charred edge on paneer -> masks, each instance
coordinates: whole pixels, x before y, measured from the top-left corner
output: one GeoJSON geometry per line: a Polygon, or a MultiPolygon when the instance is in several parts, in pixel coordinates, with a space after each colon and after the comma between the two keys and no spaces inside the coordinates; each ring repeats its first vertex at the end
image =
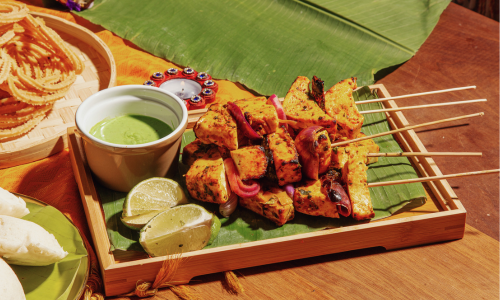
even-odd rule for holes
{"type": "Polygon", "coordinates": [[[267,137],[263,139],[262,145],[265,151],[265,154],[268,160],[268,168],[266,172],[266,179],[273,183],[278,183],[278,178],[276,172],[275,164],[274,161],[274,157],[272,151],[269,146],[268,138],[267,137]]]}
{"type": "Polygon", "coordinates": [[[200,139],[196,139],[187,145],[183,148],[182,157],[182,163],[190,167],[197,159],[202,158],[210,158],[218,152],[217,146],[210,144],[206,144],[202,143],[200,139]]]}
{"type": "Polygon", "coordinates": [[[311,92],[311,94],[313,98],[322,110],[325,110],[325,105],[324,86],[324,81],[323,81],[319,78],[315,76],[313,76],[311,92]]]}
{"type": "Polygon", "coordinates": [[[331,117],[336,118],[337,122],[337,131],[335,136],[332,140],[344,137],[351,139],[355,138],[359,133],[363,124],[364,118],[359,112],[357,108],[352,94],[353,90],[357,87],[356,82],[356,78],[351,77],[351,78],[343,80],[336,84],[325,93],[325,112],[331,117]]]}
{"type": "Polygon", "coordinates": [[[299,76],[292,85],[284,99],[283,108],[288,119],[302,123],[308,126],[318,125],[323,127],[327,130],[329,134],[335,136],[337,128],[336,120],[328,115],[319,107],[315,101],[309,98],[309,85],[310,81],[307,77],[299,76]]]}
{"type": "Polygon", "coordinates": [[[264,177],[266,173],[268,166],[268,159],[266,155],[264,147],[258,145],[256,146],[249,146],[234,150],[230,152],[232,158],[239,173],[241,180],[258,179],[264,177]]]}
{"type": "Polygon", "coordinates": [[[302,178],[301,166],[299,162],[299,156],[293,140],[286,130],[284,124],[277,129],[275,133],[267,135],[265,139],[265,144],[268,148],[272,158],[272,162],[278,183],[281,186],[286,184],[300,181],[302,178]]]}
{"type": "Polygon", "coordinates": [[[295,188],[293,203],[296,211],[309,215],[316,216],[323,216],[333,218],[339,218],[337,210],[337,205],[338,203],[330,201],[330,199],[327,195],[322,192],[321,181],[319,180],[307,180],[304,184],[295,188]]]}
{"type": "Polygon", "coordinates": [[[227,202],[231,193],[227,179],[223,161],[219,153],[210,158],[199,158],[194,162],[185,176],[187,189],[192,197],[198,200],[208,202],[219,203],[219,204],[227,202]]]}
{"type": "Polygon", "coordinates": [[[249,198],[240,198],[239,203],[242,206],[276,223],[276,225],[281,226],[294,218],[294,212],[293,201],[283,189],[272,187],[266,191],[260,190],[256,196],[249,198]]]}
{"type": "Polygon", "coordinates": [[[374,213],[367,181],[367,176],[366,171],[368,168],[365,164],[368,151],[366,147],[347,147],[348,157],[347,163],[344,166],[342,173],[343,175],[342,180],[345,186],[345,189],[348,194],[351,201],[352,211],[352,217],[357,220],[362,220],[374,218],[374,213]]]}

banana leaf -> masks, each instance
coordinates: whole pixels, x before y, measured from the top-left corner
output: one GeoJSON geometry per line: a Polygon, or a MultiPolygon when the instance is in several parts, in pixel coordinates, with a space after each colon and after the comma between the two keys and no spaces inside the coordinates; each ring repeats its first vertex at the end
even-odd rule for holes
{"type": "Polygon", "coordinates": [[[378,71],[402,64],[414,55],[436,25],[440,15],[450,0],[410,0],[404,1],[382,0],[374,1],[352,0],[256,0],[224,1],[216,0],[180,1],[152,0],[146,1],[124,0],[96,0],[93,7],[77,14],[107,29],[152,54],[182,66],[189,66],[199,71],[206,71],[217,79],[225,79],[240,83],[262,95],[276,94],[283,96],[298,75],[310,77],[316,75],[324,80],[327,87],[343,79],[354,76],[358,78],[358,85],[368,85],[374,83],[374,74],[378,71]]]}
{"type": "Polygon", "coordinates": [[[64,259],[54,264],[46,266],[35,266],[37,267],[26,266],[10,265],[18,277],[23,287],[27,300],[51,299],[64,300],[68,299],[72,300],[77,298],[82,293],[89,271],[89,262],[88,254],[83,241],[78,230],[62,213],[52,206],[46,206],[40,203],[34,203],[32,199],[27,197],[23,197],[27,203],[30,214],[22,218],[38,224],[54,235],[59,243],[68,254],[64,259]]]}
{"type": "MultiPolygon", "coordinates": [[[[221,218],[221,228],[217,237],[208,248],[273,238],[321,230],[327,228],[336,228],[364,223],[348,218],[333,219],[322,217],[315,217],[297,213],[292,221],[282,226],[277,226],[272,222],[249,210],[239,207],[229,218],[221,218]]],[[[376,216],[371,220],[376,220],[390,216],[410,203],[412,207],[424,204],[426,199],[425,192],[421,183],[370,188],[370,193],[376,216]]],[[[121,223],[120,218],[122,207],[126,194],[117,192],[98,186],[98,191],[104,210],[109,237],[114,249],[129,250],[143,250],[138,242],[138,233],[129,229],[121,223]]],[[[368,182],[387,181],[419,177],[406,157],[381,157],[377,163],[369,165],[368,176],[368,182]]],[[[391,130],[383,113],[365,115],[365,122],[362,130],[365,134],[370,135],[391,130]]],[[[218,205],[195,200],[190,197],[186,187],[183,175],[188,171],[188,167],[180,163],[178,176],[176,180],[183,186],[190,203],[194,203],[204,206],[207,210],[218,213],[218,205]]],[[[373,139],[380,147],[382,152],[402,152],[401,148],[391,135],[373,139]]],[[[367,86],[353,93],[355,100],[373,99],[377,96],[372,94],[367,86]]],[[[183,136],[181,149],[196,138],[193,131],[187,131],[183,136]]],[[[359,105],[360,110],[369,110],[381,108],[380,103],[359,105]]]]}

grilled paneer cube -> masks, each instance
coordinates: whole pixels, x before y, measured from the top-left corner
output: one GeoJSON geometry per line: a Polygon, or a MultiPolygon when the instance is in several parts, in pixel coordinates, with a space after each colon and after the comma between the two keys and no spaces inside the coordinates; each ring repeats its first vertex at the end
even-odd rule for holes
{"type": "MultiPolygon", "coordinates": [[[[380,147],[375,143],[373,139],[368,139],[354,143],[357,146],[363,146],[367,148],[368,149],[368,153],[379,153],[380,151],[380,147]]],[[[367,157],[366,165],[370,164],[375,163],[378,161],[378,157],[367,157]]],[[[366,136],[364,133],[360,132],[356,137],[357,138],[365,137],[366,136]]]]}
{"type": "Polygon", "coordinates": [[[200,139],[196,139],[187,145],[183,148],[182,157],[182,163],[190,167],[197,159],[202,158],[210,158],[219,153],[217,145],[211,144],[203,144],[200,139]]]}
{"type": "Polygon", "coordinates": [[[300,181],[302,178],[301,166],[299,162],[299,156],[293,140],[288,133],[284,125],[278,127],[276,132],[266,136],[266,142],[272,154],[278,183],[281,186],[286,184],[300,181]]]}
{"type": "Polygon", "coordinates": [[[239,173],[241,180],[257,179],[261,178],[265,176],[268,165],[268,160],[265,154],[264,147],[260,146],[247,146],[230,152],[232,158],[239,173]]]}
{"type": "Polygon", "coordinates": [[[337,203],[331,202],[327,195],[322,192],[321,185],[321,180],[307,180],[304,185],[298,186],[295,190],[293,202],[296,211],[306,214],[314,216],[323,216],[333,218],[338,218],[337,203]]]}
{"type": "Polygon", "coordinates": [[[229,187],[223,162],[223,160],[218,153],[209,158],[199,158],[194,162],[185,176],[187,189],[192,197],[198,200],[208,202],[218,203],[220,204],[228,201],[231,191],[229,187]]]}
{"type": "MultiPolygon", "coordinates": [[[[344,165],[347,161],[346,147],[365,147],[368,151],[368,153],[379,153],[380,147],[371,139],[367,139],[365,140],[352,143],[345,146],[334,147],[332,150],[332,168],[337,169],[342,169],[344,165]]],[[[377,163],[378,157],[367,157],[365,164],[377,163]]],[[[366,135],[360,132],[356,137],[357,138],[365,137],[366,135]]],[[[346,138],[342,138],[336,141],[341,141],[346,140],[346,138]]]]}
{"type": "Polygon", "coordinates": [[[348,159],[348,154],[346,151],[346,147],[338,146],[340,147],[333,147],[332,150],[331,168],[335,169],[336,170],[342,170],[345,164],[347,163],[348,159]]]}
{"type": "Polygon", "coordinates": [[[368,188],[366,171],[368,168],[365,164],[367,157],[368,149],[365,147],[348,147],[348,160],[342,171],[342,180],[351,201],[352,211],[352,215],[354,219],[359,220],[369,219],[374,217],[374,213],[369,190],[368,188]]]}
{"type": "Polygon", "coordinates": [[[318,154],[319,158],[319,167],[318,174],[323,174],[328,171],[331,161],[331,153],[332,151],[330,138],[327,136],[325,131],[319,131],[315,133],[317,134],[316,135],[317,147],[315,144],[315,149],[318,154]]]}
{"type": "Polygon", "coordinates": [[[273,105],[266,104],[266,97],[257,97],[255,98],[239,100],[234,102],[241,110],[250,125],[258,134],[262,136],[266,134],[274,133],[279,125],[279,122],[276,110],[273,105]]]}
{"type": "Polygon", "coordinates": [[[325,112],[331,117],[336,119],[337,123],[337,131],[335,136],[335,140],[341,137],[346,137],[349,139],[355,138],[360,132],[364,120],[363,116],[359,113],[352,95],[353,90],[357,87],[356,82],[356,78],[349,78],[338,83],[328,90],[325,94],[325,112]]]}
{"type": "Polygon", "coordinates": [[[272,221],[280,226],[293,219],[294,217],[294,212],[293,201],[283,189],[275,187],[272,187],[266,191],[260,190],[256,196],[249,198],[240,198],[239,203],[242,206],[272,221]]]}
{"type": "Polygon", "coordinates": [[[302,123],[307,127],[317,125],[324,127],[330,135],[336,136],[335,135],[337,127],[335,118],[328,116],[318,105],[315,101],[309,98],[309,85],[310,81],[307,77],[299,76],[292,85],[285,98],[283,104],[283,108],[288,119],[302,123]]]}
{"type": "Polygon", "coordinates": [[[203,143],[208,144],[212,143],[219,146],[224,146],[232,150],[238,149],[238,136],[236,123],[223,104],[216,103],[210,106],[207,112],[199,118],[193,129],[198,139],[203,143]]]}

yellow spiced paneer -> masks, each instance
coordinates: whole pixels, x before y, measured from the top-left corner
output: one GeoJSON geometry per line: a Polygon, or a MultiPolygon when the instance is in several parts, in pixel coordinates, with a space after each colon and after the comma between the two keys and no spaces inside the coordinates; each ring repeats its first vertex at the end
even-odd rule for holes
{"type": "Polygon", "coordinates": [[[226,147],[231,150],[238,149],[238,139],[237,126],[235,121],[229,113],[224,105],[216,103],[209,107],[207,112],[199,118],[193,129],[197,137],[202,143],[209,144],[213,143],[213,144],[226,147]]]}
{"type": "Polygon", "coordinates": [[[219,153],[218,147],[213,144],[206,144],[202,143],[200,139],[196,139],[184,147],[182,153],[182,163],[190,167],[197,159],[202,158],[210,158],[219,153]]]}
{"type": "Polygon", "coordinates": [[[232,150],[230,154],[238,171],[241,180],[258,179],[264,177],[266,173],[268,165],[268,159],[266,155],[264,147],[260,146],[248,146],[236,150],[232,150]]]}
{"type": "Polygon", "coordinates": [[[283,189],[276,187],[272,187],[266,191],[260,190],[256,196],[249,198],[240,198],[239,205],[248,209],[272,221],[280,226],[293,219],[294,217],[294,212],[293,201],[283,189]]]}
{"type": "Polygon", "coordinates": [[[266,142],[272,154],[276,174],[279,186],[282,186],[286,184],[300,181],[302,178],[301,166],[299,162],[299,156],[293,140],[283,125],[277,128],[277,132],[266,136],[266,142]]]}
{"type": "Polygon", "coordinates": [[[345,137],[349,139],[353,139],[360,133],[364,118],[359,112],[356,106],[352,93],[357,86],[356,82],[356,78],[350,78],[341,81],[328,90],[325,94],[325,112],[331,117],[336,119],[337,123],[337,131],[334,139],[345,137]]]}
{"type": "MultiPolygon", "coordinates": [[[[332,148],[332,159],[331,164],[333,169],[342,169],[344,165],[347,161],[346,147],[365,147],[369,153],[379,153],[380,147],[375,143],[373,139],[367,139],[365,140],[359,141],[349,144],[345,146],[338,146],[332,148]]],[[[378,161],[378,157],[372,157],[368,156],[367,155],[365,165],[375,163],[378,161]]],[[[361,132],[355,137],[358,138],[365,137],[366,135],[361,132]]],[[[346,138],[342,138],[334,142],[347,140],[346,138]]]]}
{"type": "Polygon", "coordinates": [[[218,153],[210,158],[199,158],[194,162],[185,176],[187,189],[192,197],[198,200],[208,202],[219,203],[219,204],[227,202],[231,192],[226,175],[222,157],[218,153]]]}
{"type": "Polygon", "coordinates": [[[321,191],[321,180],[307,180],[304,184],[299,186],[295,188],[294,198],[293,201],[296,211],[309,215],[316,216],[321,216],[333,218],[339,218],[337,207],[337,203],[331,202],[328,196],[321,191]]]}
{"type": "Polygon", "coordinates": [[[369,190],[368,188],[366,171],[368,168],[365,163],[367,159],[368,148],[364,147],[346,147],[348,152],[348,159],[342,171],[342,181],[347,189],[346,191],[348,194],[351,201],[352,211],[352,217],[357,220],[362,220],[374,218],[374,213],[369,190]]]}
{"type": "Polygon", "coordinates": [[[330,135],[336,136],[335,135],[337,127],[335,118],[328,116],[318,105],[314,100],[310,98],[310,92],[309,85],[310,81],[307,77],[299,76],[292,85],[284,99],[283,106],[284,111],[288,119],[302,123],[307,127],[317,125],[324,127],[330,135]]]}
{"type": "Polygon", "coordinates": [[[275,107],[273,105],[267,104],[265,97],[257,97],[255,98],[245,99],[234,101],[234,102],[241,110],[245,118],[253,129],[260,135],[262,136],[266,134],[274,133],[278,127],[279,121],[275,107]]]}

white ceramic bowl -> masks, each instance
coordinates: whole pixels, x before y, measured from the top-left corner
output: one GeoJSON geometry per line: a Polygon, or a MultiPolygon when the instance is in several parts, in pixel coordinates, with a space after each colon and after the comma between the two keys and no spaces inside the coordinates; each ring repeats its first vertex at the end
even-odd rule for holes
{"type": "Polygon", "coordinates": [[[178,158],[182,135],[187,126],[188,112],[182,100],[172,93],[158,88],[139,85],[129,85],[109,88],[94,94],[81,103],[76,113],[76,125],[82,138],[86,157],[89,167],[103,185],[117,191],[127,192],[140,181],[152,177],[166,177],[173,178],[177,171],[178,158]],[[117,117],[126,114],[137,114],[156,118],[172,126],[174,131],[165,137],[149,143],[134,145],[123,145],[106,142],[93,136],[89,132],[93,126],[104,119],[117,117]]]}

